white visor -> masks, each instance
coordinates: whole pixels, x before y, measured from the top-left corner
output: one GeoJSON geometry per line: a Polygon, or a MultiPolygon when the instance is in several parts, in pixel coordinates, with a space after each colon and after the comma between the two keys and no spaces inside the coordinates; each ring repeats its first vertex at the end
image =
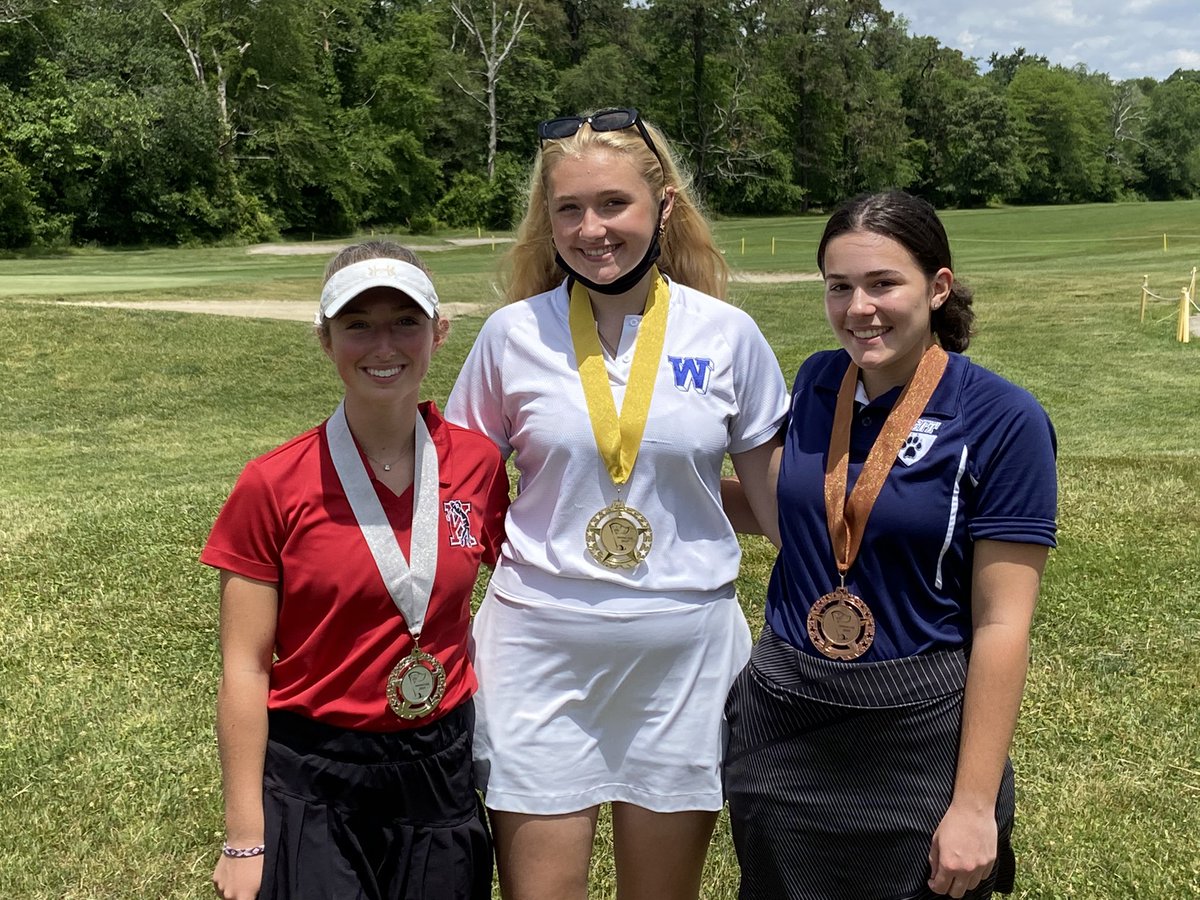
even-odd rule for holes
{"type": "Polygon", "coordinates": [[[409,263],[393,258],[374,258],[352,264],[341,269],[332,275],[325,284],[321,294],[320,305],[314,319],[316,325],[321,325],[325,320],[335,317],[349,301],[370,288],[385,287],[400,291],[411,299],[431,318],[437,318],[439,301],[433,285],[428,276],[419,268],[409,263]]]}

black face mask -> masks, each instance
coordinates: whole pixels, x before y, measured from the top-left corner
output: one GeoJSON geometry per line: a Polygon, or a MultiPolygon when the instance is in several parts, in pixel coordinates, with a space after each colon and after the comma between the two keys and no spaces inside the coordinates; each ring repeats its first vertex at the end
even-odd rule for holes
{"type": "Polygon", "coordinates": [[[581,283],[590,290],[601,294],[610,295],[622,294],[634,287],[644,276],[659,258],[661,250],[656,233],[641,261],[626,274],[609,283],[599,283],[582,276],[570,267],[557,252],[555,258],[558,265],[570,276],[570,280],[581,283]]]}
{"type": "MultiPolygon", "coordinates": [[[[661,255],[661,248],[658,229],[656,230],[646,251],[640,262],[624,275],[609,283],[603,284],[589,280],[572,269],[556,250],[555,258],[558,266],[568,274],[571,280],[581,283],[588,289],[604,295],[616,295],[625,293],[636,285],[645,275],[661,255]]],[[[661,224],[665,199],[660,202],[659,220],[661,224]]]]}

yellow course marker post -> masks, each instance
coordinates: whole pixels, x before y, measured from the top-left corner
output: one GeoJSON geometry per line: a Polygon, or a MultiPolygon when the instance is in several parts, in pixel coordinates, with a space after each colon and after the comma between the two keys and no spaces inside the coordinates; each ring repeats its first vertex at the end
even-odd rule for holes
{"type": "Polygon", "coordinates": [[[771,251],[772,256],[774,256],[776,252],[776,238],[772,236],[771,251]]]}
{"type": "Polygon", "coordinates": [[[1189,319],[1191,302],[1188,289],[1186,286],[1181,289],[1181,297],[1178,316],[1178,321],[1177,340],[1183,343],[1190,343],[1190,323],[1189,319]]]}
{"type": "Polygon", "coordinates": [[[745,237],[741,237],[741,255],[744,256],[745,254],[745,245],[746,241],[745,237]]]}
{"type": "Polygon", "coordinates": [[[1163,235],[1163,249],[1165,253],[1168,249],[1168,237],[1165,232],[1163,235]]]}

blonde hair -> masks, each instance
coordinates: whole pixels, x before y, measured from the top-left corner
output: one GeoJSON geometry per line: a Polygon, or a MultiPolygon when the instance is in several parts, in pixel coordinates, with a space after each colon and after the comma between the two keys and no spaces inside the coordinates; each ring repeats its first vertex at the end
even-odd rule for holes
{"type": "Polygon", "coordinates": [[[546,141],[536,156],[530,179],[526,212],[518,228],[515,244],[508,254],[506,296],[510,303],[550,290],[561,282],[565,273],[557,266],[548,201],[549,179],[555,165],[564,158],[602,149],[628,156],[654,194],[662,198],[667,188],[674,188],[674,205],[660,240],[661,255],[657,262],[659,269],[672,280],[719,298],[725,297],[730,268],[715,243],[711,229],[692,190],[691,181],[659,129],[642,120],[662,160],[655,156],[634,126],[618,131],[595,131],[585,124],[571,137],[546,141]]]}
{"type": "MultiPolygon", "coordinates": [[[[432,279],[432,274],[426,264],[414,251],[393,240],[370,240],[347,246],[337,253],[326,265],[322,282],[323,286],[337,272],[353,264],[373,259],[386,258],[396,259],[415,266],[432,279]]],[[[449,331],[449,321],[440,315],[435,319],[435,335],[438,346],[444,340],[449,331]]],[[[327,345],[329,338],[329,329],[328,320],[324,320],[314,328],[322,343],[327,345]]]]}

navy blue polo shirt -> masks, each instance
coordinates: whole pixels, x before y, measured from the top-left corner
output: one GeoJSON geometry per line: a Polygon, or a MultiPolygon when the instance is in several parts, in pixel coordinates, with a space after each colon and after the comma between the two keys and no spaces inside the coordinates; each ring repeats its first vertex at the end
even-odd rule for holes
{"type": "MultiPolygon", "coordinates": [[[[870,514],[859,554],[847,575],[846,586],[869,606],[878,624],[873,645],[858,661],[870,662],[965,646],[971,637],[970,593],[974,541],[987,539],[1055,546],[1057,493],[1055,433],[1047,414],[1029,393],[956,353],[950,353],[946,372],[904,444],[870,514]]],[[[818,352],[806,360],[797,374],[778,485],[779,519],[783,548],[774,567],[767,595],[766,620],[778,636],[802,651],[819,656],[806,631],[809,607],[839,582],[827,526],[823,492],[825,466],[837,392],[851,359],[844,350],[818,352]]],[[[897,388],[858,408],[852,418],[847,491],[851,488],[901,389],[897,388]]]]}

